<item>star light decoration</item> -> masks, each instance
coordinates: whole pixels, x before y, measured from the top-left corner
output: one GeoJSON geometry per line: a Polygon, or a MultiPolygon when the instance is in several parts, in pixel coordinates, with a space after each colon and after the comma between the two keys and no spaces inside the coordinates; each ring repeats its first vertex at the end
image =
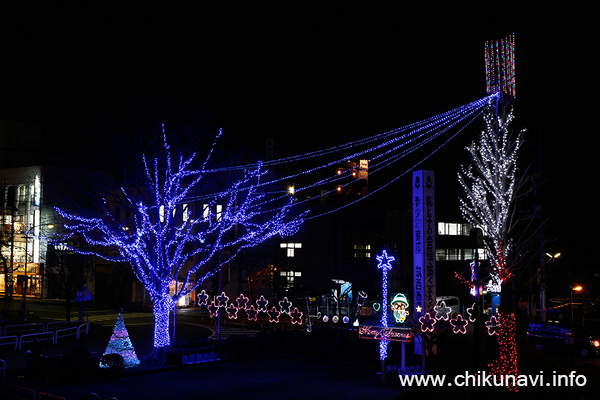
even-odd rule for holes
{"type": "MultiPolygon", "coordinates": [[[[382,254],[376,257],[378,263],[377,267],[382,270],[383,275],[382,280],[382,304],[381,311],[382,309],[381,323],[382,327],[388,327],[388,320],[387,322],[388,312],[387,306],[388,300],[388,284],[387,273],[392,267],[391,262],[395,261],[395,257],[391,256],[388,256],[387,251],[383,250],[382,254]]],[[[380,340],[380,350],[379,348],[380,356],[380,360],[384,360],[387,356],[387,351],[388,341],[384,340],[380,340]]]]}
{"type": "MultiPolygon", "coordinates": [[[[94,214],[80,215],[56,208],[57,212],[65,221],[62,243],[74,235],[87,245],[72,249],[75,253],[95,255],[111,261],[130,263],[136,277],[143,284],[154,305],[154,349],[159,356],[170,343],[170,314],[180,299],[193,291],[238,255],[242,249],[254,247],[271,238],[289,236],[296,233],[308,213],[293,214],[294,199],[290,196],[285,198],[259,191],[265,173],[260,162],[252,169],[242,169],[228,174],[233,181],[227,188],[210,193],[205,190],[211,186],[206,183],[219,173],[206,168],[220,135],[220,130],[200,169],[194,169],[195,154],[174,156],[168,143],[163,123],[163,148],[157,151],[158,156],[152,159],[141,156],[142,171],[135,171],[144,183],[132,189],[124,185],[119,193],[108,193],[94,214]],[[114,208],[126,208],[131,218],[125,221],[115,216],[114,208]],[[170,292],[169,284],[175,281],[182,283],[174,293],[170,292]],[[227,249],[230,256],[220,259],[221,249],[227,249]],[[279,198],[280,204],[269,204],[268,210],[264,205],[279,198]],[[239,235],[229,235],[234,228],[239,235]],[[84,248],[98,249],[93,251],[81,250],[84,248]]],[[[218,301],[218,307],[225,307],[225,303],[218,301]]]]}

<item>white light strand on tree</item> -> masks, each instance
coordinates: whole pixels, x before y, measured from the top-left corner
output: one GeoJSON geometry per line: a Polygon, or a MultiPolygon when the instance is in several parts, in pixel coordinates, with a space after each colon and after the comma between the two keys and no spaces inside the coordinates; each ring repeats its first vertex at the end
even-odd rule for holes
{"type": "Polygon", "coordinates": [[[521,132],[514,136],[508,128],[513,119],[512,111],[506,116],[498,116],[491,107],[486,113],[484,118],[485,126],[477,143],[473,142],[467,149],[473,163],[467,168],[461,166],[461,171],[458,175],[459,182],[466,196],[460,199],[460,209],[465,219],[474,226],[480,227],[491,240],[491,244],[485,243],[486,251],[491,262],[491,274],[494,287],[500,288],[502,283],[512,275],[510,268],[505,262],[511,250],[512,241],[509,235],[510,225],[509,219],[515,196],[515,178],[517,158],[517,153],[521,145],[521,132]]]}

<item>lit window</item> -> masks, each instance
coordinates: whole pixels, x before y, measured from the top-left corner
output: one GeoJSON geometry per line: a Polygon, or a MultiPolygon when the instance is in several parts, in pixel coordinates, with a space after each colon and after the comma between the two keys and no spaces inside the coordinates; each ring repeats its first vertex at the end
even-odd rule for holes
{"type": "Polygon", "coordinates": [[[159,209],[159,214],[160,222],[164,222],[165,218],[165,209],[164,205],[161,205],[159,209]]]}
{"type": "Polygon", "coordinates": [[[286,253],[287,257],[294,257],[295,255],[295,249],[299,249],[302,248],[302,243],[280,243],[280,248],[284,248],[287,250],[286,253]]]}
{"type": "Polygon", "coordinates": [[[218,204],[216,206],[216,219],[217,221],[221,221],[222,217],[222,214],[223,206],[218,204]]]}
{"type": "Polygon", "coordinates": [[[189,218],[189,205],[185,203],[183,205],[183,211],[182,218],[184,222],[188,220],[189,218]]]}
{"type": "Polygon", "coordinates": [[[354,258],[371,258],[371,245],[369,244],[354,244],[353,247],[354,250],[353,254],[354,258]]]}
{"type": "Polygon", "coordinates": [[[295,279],[301,277],[301,272],[289,271],[280,271],[280,276],[285,278],[285,282],[283,286],[288,289],[294,287],[295,279]]]}
{"type": "Polygon", "coordinates": [[[438,222],[438,235],[447,235],[458,236],[456,235],[468,236],[472,227],[470,224],[462,223],[452,223],[438,222]]]}

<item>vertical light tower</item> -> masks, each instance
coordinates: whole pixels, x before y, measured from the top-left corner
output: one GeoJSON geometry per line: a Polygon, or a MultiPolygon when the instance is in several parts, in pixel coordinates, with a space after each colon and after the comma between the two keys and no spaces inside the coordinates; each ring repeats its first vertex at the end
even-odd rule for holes
{"type": "MultiPolygon", "coordinates": [[[[387,312],[388,301],[388,282],[387,273],[392,267],[391,263],[396,259],[393,256],[389,256],[386,250],[383,250],[382,254],[376,257],[378,263],[377,267],[382,270],[383,275],[382,280],[382,301],[381,308],[382,312],[381,319],[381,326],[387,329],[388,325],[387,317],[388,311],[387,312]]],[[[387,356],[387,349],[388,341],[383,338],[380,341],[380,359],[383,363],[387,356]]]]}

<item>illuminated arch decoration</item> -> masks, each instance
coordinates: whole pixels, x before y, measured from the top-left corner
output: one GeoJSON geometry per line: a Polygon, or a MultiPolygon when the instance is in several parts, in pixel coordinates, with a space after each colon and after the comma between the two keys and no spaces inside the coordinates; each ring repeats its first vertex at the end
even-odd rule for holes
{"type": "Polygon", "coordinates": [[[431,317],[430,313],[426,313],[426,314],[420,317],[419,321],[421,325],[421,331],[424,332],[433,332],[435,328],[435,325],[437,321],[436,319],[431,317]]]}
{"type": "Polygon", "coordinates": [[[467,328],[466,328],[469,323],[467,319],[466,321],[462,316],[462,315],[458,314],[454,319],[450,319],[450,321],[449,321],[453,328],[453,333],[458,334],[456,333],[466,334],[467,332],[467,328]]]}
{"type": "Polygon", "coordinates": [[[448,321],[450,317],[450,314],[452,310],[451,308],[446,306],[445,301],[441,301],[439,306],[434,306],[434,311],[436,312],[435,319],[438,320],[443,320],[448,321]]]}

